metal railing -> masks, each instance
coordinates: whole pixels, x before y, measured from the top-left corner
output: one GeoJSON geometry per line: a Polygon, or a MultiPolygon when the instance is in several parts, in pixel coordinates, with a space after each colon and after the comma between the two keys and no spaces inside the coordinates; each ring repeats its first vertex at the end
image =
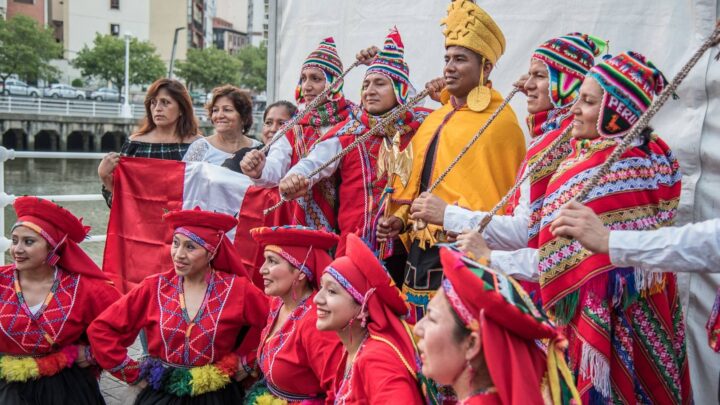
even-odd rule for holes
{"type": "MultiPolygon", "coordinates": [[[[17,151],[0,146],[0,208],[3,212],[0,215],[0,229],[4,235],[0,235],[0,264],[4,264],[5,258],[4,252],[10,247],[11,241],[4,236],[5,226],[5,217],[4,208],[14,202],[16,196],[5,192],[4,166],[6,161],[18,158],[63,159],[85,159],[100,160],[106,155],[102,153],[62,152],[46,152],[24,151],[17,151]]],[[[40,195],[39,197],[56,202],[97,201],[103,200],[102,194],[78,194],[76,195],[40,195]]],[[[103,242],[106,240],[106,235],[92,235],[82,243],[103,242]]]]}
{"type": "MultiPolygon", "coordinates": [[[[77,99],[62,99],[38,98],[18,96],[0,96],[0,112],[24,114],[67,116],[96,117],[116,118],[121,117],[122,108],[122,104],[118,102],[108,102],[77,99]]],[[[144,104],[130,104],[133,118],[139,119],[145,115],[144,104]]],[[[194,107],[194,111],[197,118],[202,121],[207,120],[207,115],[204,108],[194,107]]]]}

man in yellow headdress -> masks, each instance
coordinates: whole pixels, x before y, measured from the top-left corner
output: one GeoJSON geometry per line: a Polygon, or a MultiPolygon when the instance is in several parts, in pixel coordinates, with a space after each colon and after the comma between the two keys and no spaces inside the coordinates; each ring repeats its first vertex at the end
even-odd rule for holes
{"type": "Polygon", "coordinates": [[[499,27],[487,13],[469,0],[455,0],[448,8],[448,16],[443,19],[446,51],[444,74],[446,86],[441,95],[443,106],[429,115],[412,139],[413,167],[407,184],[396,183],[392,201],[393,215],[379,222],[377,235],[379,240],[390,240],[399,233],[408,252],[403,290],[413,308],[416,320],[421,318],[433,292],[439,288],[442,277],[442,268],[436,243],[446,240],[442,226],[444,209],[448,203],[475,210],[490,210],[512,186],[519,166],[525,154],[525,141],[515,115],[510,107],[506,106],[457,165],[430,194],[426,191],[459,154],[462,149],[487,121],[503,101],[503,96],[493,89],[488,79],[493,68],[505,49],[505,38],[499,27]],[[413,223],[419,220],[429,223],[424,229],[414,229],[413,223]]]}

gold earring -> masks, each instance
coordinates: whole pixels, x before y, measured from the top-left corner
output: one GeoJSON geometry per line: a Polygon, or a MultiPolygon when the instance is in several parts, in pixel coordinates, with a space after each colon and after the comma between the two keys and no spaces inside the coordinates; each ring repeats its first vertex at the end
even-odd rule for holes
{"type": "Polygon", "coordinates": [[[491,91],[484,83],[484,72],[485,58],[482,59],[480,80],[478,86],[472,89],[467,96],[467,104],[469,109],[476,112],[482,112],[488,107],[491,101],[491,91]]]}

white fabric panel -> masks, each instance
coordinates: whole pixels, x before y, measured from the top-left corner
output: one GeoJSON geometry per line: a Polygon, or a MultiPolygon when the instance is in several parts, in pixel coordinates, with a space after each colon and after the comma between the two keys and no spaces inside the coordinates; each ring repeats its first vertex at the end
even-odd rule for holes
{"type": "MultiPolygon", "coordinates": [[[[575,31],[587,32],[609,40],[611,54],[634,49],[648,56],[671,79],[711,30],[718,15],[718,0],[590,0],[582,2],[567,0],[548,1],[532,0],[514,1],[478,0],[479,4],[495,18],[507,38],[506,51],[491,76],[495,88],[506,95],[512,82],[527,69],[530,53],[538,44],[551,37],[575,31]]],[[[428,80],[442,75],[444,46],[439,23],[449,2],[434,0],[375,0],[353,1],[321,0],[278,0],[277,37],[276,94],[269,95],[271,99],[292,99],[299,75],[299,67],[308,53],[326,36],[334,36],[345,66],[351,64],[357,51],[373,44],[381,46],[388,29],[396,24],[403,38],[412,81],[419,90],[428,80]]],[[[680,215],[680,224],[720,216],[720,64],[711,62],[707,54],[689,75],[678,91],[679,100],[670,102],[652,122],[658,133],[669,143],[679,158],[684,176],[680,215]]],[[[682,292],[687,311],[691,367],[697,404],[716,403],[720,368],[720,357],[708,349],[704,326],[719,282],[718,276],[694,275],[683,279],[682,292]]],[[[344,90],[349,99],[357,102],[364,68],[360,67],[348,75],[344,90]]],[[[524,97],[520,95],[511,103],[520,119],[524,119],[524,97]]]]}
{"type": "MultiPolygon", "coordinates": [[[[204,210],[218,212],[236,216],[241,208],[246,191],[253,183],[249,177],[223,167],[204,162],[186,162],[183,195],[183,209],[192,209],[199,207],[204,210]]],[[[226,234],[230,239],[234,241],[235,228],[226,234]]]]}

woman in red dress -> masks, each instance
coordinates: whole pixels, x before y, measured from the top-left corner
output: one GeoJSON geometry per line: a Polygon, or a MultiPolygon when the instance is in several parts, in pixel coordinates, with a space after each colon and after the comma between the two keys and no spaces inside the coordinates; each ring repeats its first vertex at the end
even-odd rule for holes
{"type": "Polygon", "coordinates": [[[564,358],[565,339],[535,306],[528,295],[515,280],[467,258],[456,251],[444,247],[441,251],[441,260],[445,277],[434,298],[429,302],[427,314],[415,326],[424,374],[439,384],[452,386],[461,404],[499,404],[527,405],[571,403],[572,399],[579,402],[579,396],[564,358]],[[542,339],[547,355],[537,339],[542,339]]]}
{"type": "Polygon", "coordinates": [[[332,260],[327,251],[337,245],[338,237],[334,234],[298,226],[256,228],[251,231],[253,237],[264,251],[265,261],[260,271],[264,284],[264,292],[271,297],[268,321],[262,335],[258,355],[258,364],[265,377],[256,390],[257,401],[247,397],[246,403],[261,402],[261,394],[267,388],[269,394],[291,403],[305,403],[332,404],[334,400],[333,384],[337,367],[342,356],[342,345],[336,333],[318,330],[316,326],[317,312],[313,300],[318,288],[318,281],[323,271],[332,260]]]}
{"type": "Polygon", "coordinates": [[[222,404],[239,403],[243,397],[243,390],[239,382],[252,373],[260,330],[264,327],[268,313],[267,298],[249,279],[230,240],[224,235],[237,225],[237,219],[228,215],[197,209],[169,212],[163,218],[174,231],[171,252],[174,268],[166,272],[148,277],[137,287],[107,309],[93,323],[88,331],[95,357],[100,365],[118,378],[128,383],[144,386],[135,404],[222,404]],[[140,362],[130,358],[126,351],[141,330],[146,332],[149,357],[140,362]]]}
{"type": "Polygon", "coordinates": [[[90,228],[85,226],[73,214],[51,202],[34,197],[19,197],[13,204],[19,220],[12,228],[12,244],[10,250],[14,263],[0,268],[0,403],[6,405],[105,404],[98,385],[99,370],[89,355],[86,329],[101,311],[119,298],[120,294],[97,266],[77,244],[84,240],[90,228]]]}
{"type": "Polygon", "coordinates": [[[387,272],[378,261],[372,252],[356,234],[348,234],[346,246],[346,256],[335,259],[324,271],[321,280],[321,287],[314,299],[317,309],[317,329],[325,331],[336,331],[345,348],[335,379],[335,404],[420,404],[424,402],[421,386],[419,360],[409,329],[402,319],[408,314],[409,307],[387,272]]]}

